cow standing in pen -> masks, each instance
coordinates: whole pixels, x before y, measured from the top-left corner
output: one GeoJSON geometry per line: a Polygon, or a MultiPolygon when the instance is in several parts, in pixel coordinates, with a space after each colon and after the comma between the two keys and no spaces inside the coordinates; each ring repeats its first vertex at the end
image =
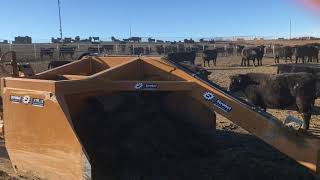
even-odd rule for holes
{"type": "Polygon", "coordinates": [[[169,60],[180,63],[181,62],[189,62],[194,65],[195,63],[196,53],[194,52],[177,52],[175,53],[169,53],[167,57],[169,60]]]}
{"type": "Polygon", "coordinates": [[[279,64],[279,62],[280,58],[284,58],[285,59],[285,63],[287,63],[287,61],[289,58],[292,63],[293,58],[292,60],[293,52],[293,48],[289,46],[277,46],[279,47],[275,47],[274,52],[274,54],[275,64],[279,64]]]}
{"type": "Polygon", "coordinates": [[[216,63],[218,55],[218,51],[215,49],[211,49],[213,50],[204,50],[202,56],[202,57],[204,64],[204,68],[206,65],[206,61],[208,65],[208,67],[210,67],[210,61],[212,60],[215,67],[216,65],[216,63]]]}
{"type": "Polygon", "coordinates": [[[242,55],[241,66],[250,66],[250,61],[252,60],[253,62],[253,66],[256,66],[255,62],[257,59],[257,64],[258,66],[262,66],[262,62],[264,55],[264,50],[265,46],[258,46],[256,47],[246,47],[242,50],[241,55],[242,55]]]}
{"type": "Polygon", "coordinates": [[[230,77],[231,81],[229,88],[230,92],[243,92],[250,102],[266,110],[267,108],[284,109],[296,110],[302,114],[304,121],[302,127],[304,129],[309,129],[309,127],[311,116],[311,110],[316,98],[316,90],[315,79],[313,75],[309,73],[294,73],[275,75],[265,74],[251,73],[246,74],[242,74],[230,77]]]}
{"type": "Polygon", "coordinates": [[[309,62],[315,62],[319,63],[319,48],[317,46],[310,44],[312,45],[305,45],[295,46],[295,49],[294,53],[296,58],[296,62],[297,64],[300,60],[302,63],[309,62]]]}

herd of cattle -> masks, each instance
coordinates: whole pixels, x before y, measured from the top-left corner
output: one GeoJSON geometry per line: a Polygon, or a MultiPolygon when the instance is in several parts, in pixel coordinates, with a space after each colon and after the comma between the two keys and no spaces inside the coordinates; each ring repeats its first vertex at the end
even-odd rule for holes
{"type": "MultiPolygon", "coordinates": [[[[310,64],[278,64],[278,74],[274,75],[270,74],[255,73],[241,74],[230,77],[231,82],[229,86],[229,91],[232,93],[241,91],[252,104],[258,106],[264,110],[268,108],[282,109],[295,110],[301,113],[303,117],[303,121],[302,128],[307,130],[309,127],[312,111],[316,98],[320,97],[320,65],[310,64]]],[[[203,79],[208,80],[208,76],[212,73],[199,66],[195,65],[194,61],[195,59],[195,54],[191,52],[186,53],[171,53],[166,58],[181,64],[188,68],[203,79]]],[[[261,65],[263,54],[263,47],[256,47],[254,48],[244,48],[242,51],[242,55],[245,61],[253,60],[255,55],[259,65],[261,65]]],[[[215,50],[208,50],[203,52],[203,59],[205,63],[209,59],[217,59],[217,54],[215,50]]],[[[287,47],[279,48],[279,52],[286,52],[287,47]]],[[[308,58],[309,54],[305,54],[305,58],[308,58]]],[[[280,57],[285,57],[282,53],[280,57]]],[[[304,58],[300,56],[299,58],[304,58]]]]}
{"type": "MultiPolygon", "coordinates": [[[[292,46],[280,46],[282,45],[266,46],[262,45],[258,46],[230,45],[223,47],[212,47],[204,46],[200,47],[197,46],[187,47],[183,45],[171,46],[167,46],[159,45],[153,48],[149,47],[136,47],[132,46],[126,47],[118,47],[120,51],[128,51],[128,54],[137,55],[151,55],[152,53],[156,53],[160,55],[165,55],[179,53],[183,56],[188,57],[193,57],[198,55],[202,56],[204,66],[209,65],[211,60],[215,67],[217,63],[217,58],[221,56],[229,56],[234,55],[241,56],[240,66],[250,66],[250,62],[252,61],[254,66],[262,66],[263,59],[267,53],[271,53],[274,58],[274,63],[279,64],[280,59],[284,59],[286,63],[289,59],[292,63],[295,59],[295,63],[302,62],[302,63],[311,62],[319,62],[319,56],[320,44],[306,44],[308,45],[292,46]]],[[[73,60],[77,47],[73,46],[63,46],[58,49],[58,53],[59,59],[65,59],[65,56],[70,56],[73,60]]],[[[90,47],[86,50],[91,53],[101,53],[112,54],[114,51],[114,45],[103,45],[99,47],[90,47]]],[[[40,48],[40,55],[41,61],[46,55],[52,60],[56,48],[40,48]]]]}
{"type": "MultiPolygon", "coordinates": [[[[251,103],[265,110],[270,108],[296,110],[302,114],[304,122],[302,126],[303,129],[308,129],[310,122],[312,110],[316,98],[320,97],[320,65],[312,64],[296,64],[299,62],[319,62],[319,44],[310,44],[299,46],[273,46],[273,53],[275,61],[278,66],[278,74],[274,75],[270,74],[263,74],[255,73],[241,74],[230,77],[231,81],[229,88],[230,93],[241,91],[251,103]],[[279,64],[279,58],[286,60],[295,61],[295,63],[289,64],[279,64]]],[[[200,77],[206,80],[211,73],[201,66],[195,64],[196,55],[200,53],[194,50],[187,52],[176,52],[175,49],[172,53],[168,53],[166,58],[179,63],[192,71],[200,77]]],[[[241,66],[250,66],[250,61],[253,61],[253,65],[262,66],[263,57],[268,50],[266,46],[257,46],[251,47],[239,46],[236,53],[241,56],[241,66]]],[[[203,62],[203,66],[210,65],[211,60],[215,66],[218,56],[221,51],[217,48],[211,48],[200,52],[203,62]]],[[[74,48],[60,49],[60,56],[67,54],[74,55],[74,48]]],[[[53,68],[70,62],[53,61],[49,64],[49,68],[53,68]]],[[[88,55],[105,50],[103,49],[90,48],[84,55],[88,55]]],[[[145,52],[145,49],[135,49],[131,48],[131,51],[135,51],[139,53],[145,52]]],[[[52,49],[41,52],[43,53],[52,54],[52,49]]]]}
{"type": "MultiPolygon", "coordinates": [[[[293,46],[273,46],[273,53],[275,64],[279,64],[280,58],[285,60],[286,64],[289,59],[292,63],[295,56],[295,63],[302,62],[302,63],[311,62],[315,62],[319,63],[319,56],[320,44],[307,44],[309,45],[293,46]]],[[[238,46],[237,50],[237,54],[241,55],[241,59],[240,66],[250,66],[250,61],[253,61],[253,66],[262,66],[262,62],[268,47],[262,45],[258,46],[252,46],[248,47],[242,46],[238,46]]],[[[201,52],[203,61],[203,66],[210,65],[210,61],[212,61],[213,65],[216,66],[217,60],[219,53],[219,48],[210,48],[212,49],[207,49],[201,52]]],[[[197,53],[200,53],[196,51],[192,51],[190,52],[179,52],[169,53],[168,56],[179,61],[183,60],[191,62],[193,65],[197,53]],[[172,56],[177,56],[175,57],[171,57],[172,56]]]]}

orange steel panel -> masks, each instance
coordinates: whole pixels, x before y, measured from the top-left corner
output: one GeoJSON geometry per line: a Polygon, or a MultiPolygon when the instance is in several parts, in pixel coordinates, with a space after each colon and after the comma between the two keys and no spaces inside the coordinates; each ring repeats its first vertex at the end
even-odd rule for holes
{"type": "Polygon", "coordinates": [[[116,66],[112,67],[108,69],[97,73],[91,76],[90,78],[108,80],[133,80],[138,78],[141,72],[137,71],[137,67],[138,69],[141,65],[141,62],[140,64],[139,59],[130,59],[130,61],[127,61],[123,63],[121,63],[116,66]]]}
{"type": "Polygon", "coordinates": [[[36,90],[41,91],[54,92],[55,90],[55,88],[54,81],[47,80],[31,79],[13,78],[4,78],[3,81],[4,86],[7,87],[19,89],[36,90]]]}
{"type": "Polygon", "coordinates": [[[55,77],[55,75],[67,74],[72,75],[91,75],[91,61],[93,61],[89,58],[90,59],[84,59],[67,64],[53,69],[48,70],[38,74],[33,77],[35,79],[46,79],[55,77]]]}
{"type": "Polygon", "coordinates": [[[14,90],[8,89],[4,94],[3,98],[4,106],[5,131],[6,147],[13,165],[18,171],[30,171],[41,177],[52,179],[81,179],[83,175],[83,154],[81,145],[77,138],[70,121],[67,107],[62,96],[53,96],[49,93],[20,90],[14,90]],[[21,103],[13,103],[9,96],[14,96],[23,97],[28,96],[32,98],[36,98],[43,99],[45,104],[44,107],[38,107],[31,105],[31,101],[27,104],[21,103]]]}
{"type": "Polygon", "coordinates": [[[191,91],[195,86],[196,85],[192,82],[182,81],[107,81],[103,82],[99,81],[79,81],[75,83],[64,82],[60,82],[56,84],[56,93],[63,94],[67,94],[82,93],[96,91],[152,91],[191,91]],[[140,83],[144,85],[149,85],[149,87],[139,89],[135,87],[135,86],[140,83]],[[150,87],[151,86],[152,86],[153,85],[157,87],[150,87]]]}
{"type": "MultiPolygon", "coordinates": [[[[195,112],[203,112],[204,107],[208,108],[210,112],[215,111],[234,122],[240,126],[299,162],[319,174],[319,159],[320,139],[306,136],[300,136],[283,126],[279,120],[264,116],[226,93],[199,80],[169,63],[154,57],[141,57],[137,58],[131,57],[105,57],[97,59],[86,59],[42,73],[34,77],[43,79],[61,75],[71,79],[58,81],[31,79],[5,78],[2,84],[4,88],[3,92],[6,146],[13,164],[17,166],[18,170],[35,172],[41,176],[56,179],[81,179],[86,168],[84,161],[85,154],[74,130],[67,105],[64,98],[66,94],[77,94],[81,96],[91,95],[103,91],[110,91],[114,92],[120,91],[189,91],[186,95],[193,104],[202,103],[202,107],[195,112]],[[44,100],[44,106],[39,108],[31,104],[14,103],[18,97],[28,96],[44,100]],[[204,93],[210,93],[224,105],[224,107],[218,106],[204,98],[204,93]],[[89,62],[99,62],[103,65],[96,64],[98,69],[93,69],[89,62]],[[78,76],[83,72],[88,72],[88,76],[78,76]],[[10,100],[11,95],[17,96],[10,100]],[[105,69],[98,68],[105,67],[110,66],[105,69]]],[[[71,98],[70,103],[74,104],[72,111],[80,110],[82,104],[71,98]]],[[[180,113],[184,110],[177,107],[176,111],[180,113]]],[[[172,100],[176,98],[181,101],[181,96],[177,97],[173,96],[172,100]]],[[[37,100],[34,105],[39,105],[37,100]]]]}
{"type": "Polygon", "coordinates": [[[124,63],[134,59],[136,59],[138,58],[133,56],[123,57],[114,57],[110,56],[112,57],[95,57],[92,59],[98,62],[101,62],[106,63],[109,67],[113,67],[124,63]]]}

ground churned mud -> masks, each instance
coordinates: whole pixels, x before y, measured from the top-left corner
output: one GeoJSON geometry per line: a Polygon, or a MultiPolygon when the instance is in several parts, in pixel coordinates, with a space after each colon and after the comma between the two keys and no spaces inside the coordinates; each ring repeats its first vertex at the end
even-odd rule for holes
{"type": "Polygon", "coordinates": [[[305,168],[256,138],[248,134],[237,126],[229,122],[218,120],[219,126],[215,135],[210,129],[204,129],[187,122],[173,114],[169,114],[161,108],[161,103],[155,104],[156,99],[140,99],[135,95],[125,95],[126,99],[123,104],[118,106],[113,112],[106,112],[100,102],[94,98],[90,100],[90,108],[80,114],[78,120],[80,124],[76,127],[87,150],[91,161],[93,172],[93,177],[97,179],[133,179],[167,179],[180,180],[235,179],[283,179],[298,180],[315,178],[305,168]],[[90,123],[86,120],[90,116],[90,123]]]}

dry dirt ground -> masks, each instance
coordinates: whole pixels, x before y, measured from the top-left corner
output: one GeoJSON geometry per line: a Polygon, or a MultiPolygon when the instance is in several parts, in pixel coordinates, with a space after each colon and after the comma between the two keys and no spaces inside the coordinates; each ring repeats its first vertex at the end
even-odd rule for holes
{"type": "MultiPolygon", "coordinates": [[[[114,166],[106,166],[111,173],[116,173],[113,179],[120,179],[159,180],[166,179],[183,180],[187,179],[206,180],[234,180],[232,179],[267,180],[271,179],[308,180],[317,179],[308,170],[271,147],[223,117],[217,115],[217,131],[215,137],[209,132],[203,131],[186,123],[172,120],[168,116],[161,113],[159,107],[147,102],[139,109],[148,108],[150,112],[143,112],[142,115],[138,112],[126,107],[120,107],[117,116],[120,121],[109,122],[104,122],[107,127],[114,127],[108,129],[104,135],[104,142],[109,143],[115,146],[119,147],[119,151],[111,152],[108,154],[104,154],[105,158],[109,158],[110,162],[114,162],[114,166]],[[144,116],[137,122],[130,119],[135,116],[144,116]],[[133,136],[126,136],[123,132],[131,132],[133,136]],[[145,121],[151,117],[154,121],[145,121]],[[163,127],[164,133],[158,127],[163,127]],[[113,137],[118,137],[115,141],[113,137]],[[135,152],[135,155],[129,154],[135,152]]],[[[239,67],[240,57],[222,57],[218,59],[217,67],[212,66],[208,69],[213,72],[209,79],[227,89],[229,81],[229,76],[234,74],[251,72],[276,73],[276,68],[273,64],[272,59],[264,59],[264,67],[239,67]]],[[[16,175],[11,167],[9,159],[2,142],[0,148],[0,179],[37,179],[29,175],[16,175]]],[[[289,114],[300,117],[298,113],[285,111],[273,110],[267,110],[277,117],[283,119],[289,114]]],[[[312,129],[318,126],[320,116],[314,115],[312,118],[312,129]]],[[[37,73],[46,67],[46,63],[38,63],[32,65],[37,67],[37,73]]],[[[96,115],[103,112],[88,109],[89,113],[96,115]]],[[[100,143],[99,148],[104,148],[105,144],[100,143]]],[[[317,100],[317,106],[320,106],[320,102],[317,100]]],[[[316,109],[313,114],[318,114],[316,109]]],[[[102,151],[99,151],[97,145],[97,153],[102,151]]],[[[202,63],[199,59],[197,63],[202,63]]]]}

